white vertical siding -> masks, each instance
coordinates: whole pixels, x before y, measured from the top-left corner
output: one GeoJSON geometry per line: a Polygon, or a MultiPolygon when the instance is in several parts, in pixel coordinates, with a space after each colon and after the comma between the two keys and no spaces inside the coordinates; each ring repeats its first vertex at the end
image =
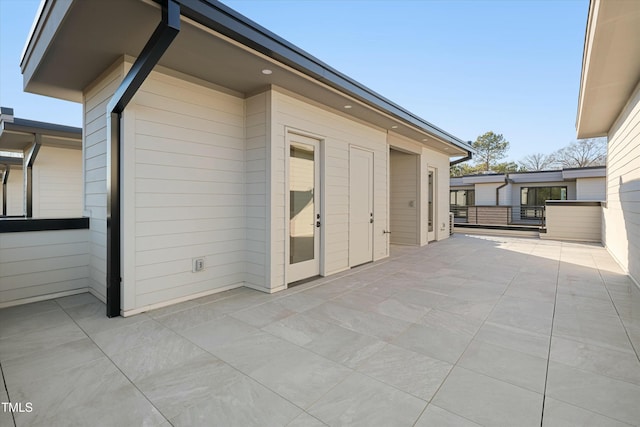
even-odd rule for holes
{"type": "Polygon", "coordinates": [[[50,231],[7,233],[0,234],[0,306],[9,305],[23,299],[46,296],[63,292],[69,292],[86,290],[88,286],[88,266],[89,262],[88,247],[88,230],[62,230],[58,231],[50,231]]]}
{"type": "Polygon", "coordinates": [[[607,178],[607,203],[604,212],[604,238],[607,248],[636,281],[640,284],[640,86],[638,86],[608,135],[607,178]]]}
{"type": "Polygon", "coordinates": [[[604,201],[606,197],[606,178],[602,177],[596,178],[580,178],[576,179],[576,200],[600,200],[604,201]]]}
{"type": "Polygon", "coordinates": [[[7,215],[11,216],[16,215],[24,215],[24,175],[22,167],[11,166],[9,176],[7,182],[7,215]]]}
{"type": "Polygon", "coordinates": [[[130,311],[184,297],[242,285],[245,274],[245,244],[246,228],[245,205],[245,121],[244,100],[184,80],[153,72],[140,89],[124,113],[136,116],[124,131],[135,140],[124,142],[134,147],[133,160],[124,172],[124,185],[134,189],[135,210],[129,213],[130,225],[124,233],[136,237],[125,243],[126,256],[134,259],[132,268],[123,279],[127,289],[135,288],[135,293],[125,292],[124,311],[130,311]],[[192,273],[192,258],[205,258],[205,271],[192,273]]]}
{"type": "Polygon", "coordinates": [[[84,93],[83,109],[84,113],[83,128],[84,183],[84,209],[90,216],[89,251],[90,255],[89,268],[89,285],[93,293],[104,301],[106,296],[106,168],[107,110],[107,104],[124,76],[125,69],[123,63],[119,62],[113,66],[94,82],[84,93]]]}
{"type": "Polygon", "coordinates": [[[82,217],[82,188],[82,150],[44,146],[40,149],[33,168],[33,216],[44,218],[69,217],[82,217]]]}
{"type": "Polygon", "coordinates": [[[268,191],[268,164],[269,160],[268,143],[270,128],[271,95],[269,91],[246,99],[246,153],[245,157],[246,177],[245,187],[246,195],[246,274],[245,279],[248,286],[269,289],[270,287],[268,282],[270,254],[268,250],[269,230],[267,226],[270,193],[268,191]]]}
{"type": "Polygon", "coordinates": [[[381,232],[387,227],[388,207],[387,195],[388,159],[388,148],[385,131],[362,124],[279,91],[272,91],[273,109],[271,140],[271,217],[271,289],[285,285],[284,273],[288,262],[285,258],[285,226],[288,215],[285,211],[285,199],[287,192],[285,180],[286,140],[286,129],[290,128],[318,136],[321,140],[324,200],[323,210],[325,214],[323,219],[324,229],[324,264],[321,268],[321,274],[326,275],[349,268],[349,243],[348,239],[349,215],[349,150],[350,144],[374,151],[374,260],[386,257],[388,252],[387,236],[381,232]]]}
{"type": "Polygon", "coordinates": [[[415,154],[410,154],[391,149],[390,154],[390,215],[391,243],[414,245],[419,244],[420,235],[419,230],[419,213],[420,201],[418,195],[418,186],[419,182],[418,169],[419,156],[415,154]]]}

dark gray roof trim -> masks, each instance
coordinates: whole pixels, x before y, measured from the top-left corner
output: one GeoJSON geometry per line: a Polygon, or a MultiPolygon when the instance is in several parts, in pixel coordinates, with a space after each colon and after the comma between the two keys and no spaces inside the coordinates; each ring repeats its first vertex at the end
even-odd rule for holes
{"type": "Polygon", "coordinates": [[[19,157],[0,156],[0,167],[1,167],[5,165],[17,165],[22,166],[23,164],[23,158],[19,157]]]}
{"type": "Polygon", "coordinates": [[[18,118],[14,118],[12,122],[2,122],[2,129],[9,131],[28,133],[32,133],[76,139],[81,139],[82,135],[82,130],[81,128],[49,123],[18,118]]]}
{"type": "Polygon", "coordinates": [[[422,130],[437,136],[445,141],[466,150],[472,149],[467,143],[417,116],[324,63],[318,59],[218,1],[210,0],[177,0],[181,5],[181,14],[203,25],[326,84],[390,115],[422,130]]]}

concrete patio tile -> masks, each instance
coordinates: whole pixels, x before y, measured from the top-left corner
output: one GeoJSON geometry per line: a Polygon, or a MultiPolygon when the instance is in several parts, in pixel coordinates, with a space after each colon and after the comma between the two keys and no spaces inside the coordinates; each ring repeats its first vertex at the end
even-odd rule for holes
{"type": "Polygon", "coordinates": [[[63,309],[70,308],[75,306],[88,304],[100,302],[94,295],[88,292],[83,293],[69,296],[55,299],[55,300],[63,309]]]}
{"type": "Polygon", "coordinates": [[[22,357],[30,353],[47,350],[63,344],[82,339],[86,337],[85,333],[73,322],[69,318],[69,321],[64,321],[49,328],[36,329],[31,332],[15,334],[5,338],[0,339],[0,361],[4,361],[22,357]]]}
{"type": "Polygon", "coordinates": [[[206,349],[212,354],[239,370],[247,374],[254,371],[276,359],[286,359],[288,354],[292,354],[301,348],[287,341],[262,331],[242,336],[215,347],[206,349]]]}
{"type": "Polygon", "coordinates": [[[135,382],[169,368],[178,367],[189,361],[205,354],[205,351],[193,344],[189,341],[181,336],[176,335],[166,337],[162,341],[158,341],[148,345],[125,349],[112,355],[111,359],[131,380],[135,382]]]}
{"type": "Polygon", "coordinates": [[[384,348],[368,359],[356,370],[424,400],[429,401],[443,382],[453,365],[424,355],[389,344],[384,348]]]}
{"type": "Polygon", "coordinates": [[[416,323],[440,328],[450,330],[457,333],[461,333],[470,335],[474,335],[483,324],[483,320],[477,318],[472,316],[458,314],[440,310],[436,308],[431,310],[416,323]]]}
{"type": "Polygon", "coordinates": [[[372,307],[370,310],[379,314],[408,322],[415,323],[427,313],[431,310],[431,308],[416,304],[401,301],[392,297],[386,299],[372,307]]]}
{"type": "Polygon", "coordinates": [[[541,421],[543,395],[539,394],[505,382],[459,367],[455,367],[450,374],[432,401],[432,403],[446,410],[482,425],[499,426],[539,426],[541,421]]]}
{"type": "Polygon", "coordinates": [[[330,426],[338,426],[387,427],[392,425],[409,426],[415,422],[426,405],[424,401],[359,373],[353,373],[316,402],[307,412],[330,426]]]}
{"type": "Polygon", "coordinates": [[[631,425],[604,416],[560,401],[547,396],[545,400],[544,408],[543,427],[627,427],[631,425]]]}
{"type": "Polygon", "coordinates": [[[159,371],[136,382],[136,385],[153,404],[168,419],[175,417],[189,407],[209,398],[217,389],[229,386],[236,381],[240,381],[244,375],[210,354],[203,354],[180,365],[159,371]]]}
{"type": "Polygon", "coordinates": [[[142,346],[147,346],[173,338],[178,338],[177,334],[154,320],[149,319],[144,321],[125,326],[110,329],[93,335],[92,339],[101,349],[106,355],[111,356],[126,349],[129,350],[142,346]]]}
{"type": "Polygon", "coordinates": [[[277,299],[277,301],[280,305],[298,313],[301,313],[320,305],[325,302],[325,298],[316,297],[309,295],[305,293],[300,292],[298,293],[294,293],[285,297],[277,299]]]}
{"type": "Polygon", "coordinates": [[[484,342],[535,356],[541,358],[547,358],[549,353],[550,335],[539,334],[521,329],[489,322],[485,322],[474,337],[475,340],[484,342]]]}
{"type": "Polygon", "coordinates": [[[294,419],[291,423],[287,424],[287,427],[325,427],[328,426],[316,418],[304,412],[294,419]]]}
{"type": "Polygon", "coordinates": [[[551,361],[549,364],[548,379],[546,392],[548,396],[584,409],[589,410],[619,421],[635,424],[640,420],[640,386],[601,375],[573,368],[566,365],[551,361]]]}
{"type": "Polygon", "coordinates": [[[440,310],[478,319],[481,320],[485,320],[493,310],[498,300],[498,299],[479,302],[474,302],[448,296],[438,304],[437,308],[440,310]]]}
{"type": "Polygon", "coordinates": [[[460,359],[457,365],[476,372],[540,393],[544,392],[547,363],[547,358],[541,358],[484,342],[473,340],[460,359]]]}
{"type": "Polygon", "coordinates": [[[179,303],[156,309],[149,311],[146,313],[150,318],[155,319],[164,316],[182,311],[191,308],[196,307],[200,304],[194,300],[190,300],[179,303]]]}
{"type": "Polygon", "coordinates": [[[550,358],[551,360],[557,362],[579,369],[621,380],[633,383],[640,386],[640,362],[636,354],[632,352],[623,352],[587,343],[561,338],[552,336],[550,358]]]}
{"type": "Polygon", "coordinates": [[[488,316],[487,321],[498,324],[517,328],[540,334],[548,335],[551,333],[552,323],[553,304],[546,303],[529,299],[516,298],[508,296],[504,296],[498,303],[490,315],[488,316]]]}
{"type": "Polygon", "coordinates": [[[259,383],[247,377],[239,377],[237,381],[225,386],[213,388],[208,397],[183,410],[180,414],[170,420],[172,425],[176,427],[243,426],[251,427],[276,426],[282,426],[287,424],[295,418],[303,411],[299,408],[259,383]]]}
{"type": "Polygon", "coordinates": [[[6,383],[9,390],[18,385],[30,381],[35,378],[43,379],[60,371],[77,367],[91,361],[104,358],[104,354],[100,350],[88,337],[65,343],[55,347],[33,352],[7,360],[2,360],[2,367],[6,383]]]}
{"type": "Polygon", "coordinates": [[[417,422],[414,426],[415,427],[477,427],[481,425],[462,417],[445,410],[431,403],[425,410],[417,422]]]}
{"type": "Polygon", "coordinates": [[[182,332],[181,335],[200,347],[205,350],[214,353],[216,349],[234,340],[240,339],[259,332],[259,329],[245,323],[229,316],[224,316],[215,320],[197,325],[182,332]]]}
{"type": "Polygon", "coordinates": [[[310,315],[321,320],[326,320],[345,328],[367,335],[388,341],[393,339],[409,327],[411,323],[372,312],[367,312],[353,309],[342,305],[337,301],[330,301],[306,312],[310,315]]]}
{"type": "Polygon", "coordinates": [[[319,398],[350,374],[352,370],[304,349],[299,349],[289,353],[283,358],[273,359],[267,364],[249,373],[251,377],[296,405],[304,409],[308,407],[319,398]]]}
{"type": "Polygon", "coordinates": [[[590,315],[587,313],[557,313],[554,319],[553,335],[605,347],[616,350],[629,352],[633,350],[624,327],[619,318],[600,314],[596,315],[590,315]]]}
{"type": "Polygon", "coordinates": [[[60,311],[60,306],[53,300],[49,300],[34,303],[8,307],[0,309],[0,325],[1,325],[7,322],[16,322],[23,319],[43,313],[53,311],[60,311]]]}
{"type": "Polygon", "coordinates": [[[106,312],[105,304],[100,301],[91,303],[69,307],[64,310],[89,336],[112,329],[144,321],[150,318],[144,313],[129,317],[114,317],[105,322],[106,312]]]}
{"type": "Polygon", "coordinates": [[[556,304],[556,313],[589,312],[601,313],[609,316],[613,316],[617,317],[617,312],[611,299],[603,299],[564,294],[560,293],[557,297],[556,304]]]}
{"type": "Polygon", "coordinates": [[[275,301],[266,303],[253,307],[231,313],[229,316],[242,321],[257,328],[263,327],[271,323],[288,317],[297,313],[297,312],[282,305],[277,300],[275,301]]]}
{"type": "Polygon", "coordinates": [[[162,416],[108,359],[103,357],[83,364],[60,370],[45,378],[32,377],[30,381],[23,382],[12,390],[12,400],[20,402],[32,402],[34,410],[30,413],[16,413],[16,425],[48,426],[57,425],[99,425],[103,426],[124,425],[142,425],[159,426],[166,420],[162,416]],[[118,411],[112,410],[117,406],[118,411]]]}
{"type": "Polygon", "coordinates": [[[424,325],[414,324],[390,343],[449,363],[455,363],[462,354],[472,338],[472,335],[456,332],[438,327],[424,325]]]}
{"type": "Polygon", "coordinates": [[[60,327],[75,325],[72,319],[58,306],[44,311],[38,308],[33,310],[33,314],[28,314],[31,310],[24,309],[20,311],[7,309],[19,314],[14,317],[10,315],[3,315],[0,321],[0,339],[5,339],[14,336],[22,335],[40,331],[51,330],[60,327]]]}
{"type": "Polygon", "coordinates": [[[207,304],[202,304],[179,311],[164,315],[154,317],[156,321],[170,329],[177,332],[182,332],[195,326],[223,317],[225,314],[222,310],[218,309],[215,303],[209,303],[207,304]]]}

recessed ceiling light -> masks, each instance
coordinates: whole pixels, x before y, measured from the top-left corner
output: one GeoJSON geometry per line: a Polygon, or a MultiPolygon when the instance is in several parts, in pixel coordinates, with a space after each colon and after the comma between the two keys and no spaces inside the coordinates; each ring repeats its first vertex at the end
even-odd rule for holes
{"type": "Polygon", "coordinates": [[[448,151],[449,149],[450,148],[446,147],[443,149],[448,151]]]}
{"type": "Polygon", "coordinates": [[[263,69],[261,72],[266,75],[270,75],[274,72],[272,70],[268,69],[263,69]]]}
{"type": "Polygon", "coordinates": [[[346,109],[350,109],[353,107],[350,105],[344,105],[344,108],[346,109]]]}
{"type": "Polygon", "coordinates": [[[398,127],[397,125],[394,125],[390,128],[395,129],[399,128],[398,127]]]}
{"type": "Polygon", "coordinates": [[[424,142],[427,142],[428,140],[429,139],[425,138],[421,140],[424,142]]]}

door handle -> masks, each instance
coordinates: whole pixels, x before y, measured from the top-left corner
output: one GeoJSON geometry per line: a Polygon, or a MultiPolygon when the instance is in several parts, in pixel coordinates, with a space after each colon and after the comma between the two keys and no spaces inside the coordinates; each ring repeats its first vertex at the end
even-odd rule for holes
{"type": "Polygon", "coordinates": [[[374,222],[373,218],[370,218],[370,223],[373,223],[374,222]]]}
{"type": "Polygon", "coordinates": [[[317,221],[315,225],[318,229],[321,225],[321,222],[319,221],[317,221]]]}

